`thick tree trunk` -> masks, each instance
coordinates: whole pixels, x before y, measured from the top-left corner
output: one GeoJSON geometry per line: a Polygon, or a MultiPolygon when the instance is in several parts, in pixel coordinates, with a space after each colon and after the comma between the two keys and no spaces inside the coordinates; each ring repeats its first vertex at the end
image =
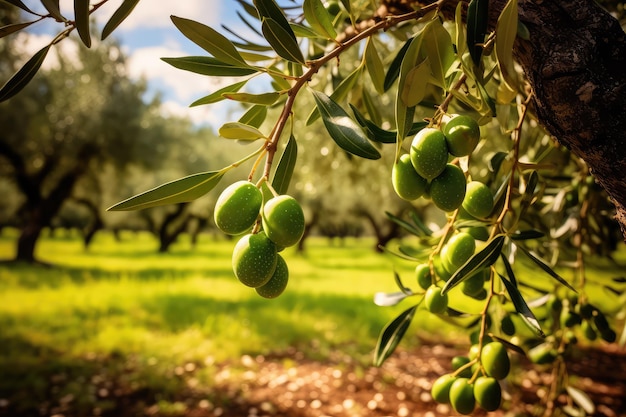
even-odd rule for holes
{"type": "MultiPolygon", "coordinates": [[[[626,96],[626,35],[617,20],[593,0],[518,0],[519,21],[528,29],[529,35],[528,41],[517,37],[514,47],[514,56],[523,69],[532,89],[534,111],[539,121],[555,139],[585,161],[597,181],[608,193],[616,207],[616,217],[626,239],[626,96]]],[[[416,5],[433,2],[428,0],[383,0],[379,14],[408,12],[416,5]]],[[[507,0],[490,0],[489,5],[491,30],[495,27],[499,15],[507,0]]],[[[460,0],[449,0],[444,3],[443,11],[446,19],[453,19],[456,5],[460,0]]]]}
{"type": "Polygon", "coordinates": [[[158,252],[163,253],[167,252],[169,248],[177,239],[180,234],[186,229],[191,217],[185,210],[189,203],[181,203],[176,206],[176,210],[166,216],[159,230],[159,240],[160,244],[158,252]],[[176,226],[172,226],[176,221],[180,222],[176,226]]]}
{"type": "Polygon", "coordinates": [[[21,261],[31,263],[35,263],[35,252],[36,244],[40,236],[43,229],[42,222],[40,221],[29,221],[22,229],[17,242],[17,249],[15,259],[17,261],[21,261]]]}

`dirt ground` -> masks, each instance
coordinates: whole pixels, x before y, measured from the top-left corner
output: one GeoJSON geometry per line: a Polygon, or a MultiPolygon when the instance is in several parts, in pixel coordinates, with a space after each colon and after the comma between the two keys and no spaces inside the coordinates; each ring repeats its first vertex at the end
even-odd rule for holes
{"type": "MultiPolygon", "coordinates": [[[[366,417],[371,416],[428,417],[457,415],[446,405],[435,404],[429,393],[432,381],[449,370],[450,358],[461,353],[455,347],[440,345],[424,345],[414,350],[396,352],[381,368],[357,366],[351,358],[338,355],[332,363],[323,364],[302,358],[296,350],[279,355],[251,357],[245,355],[237,366],[242,372],[232,379],[231,366],[224,364],[216,376],[222,391],[220,397],[224,400],[213,403],[204,399],[188,409],[188,416],[256,417],[267,416],[292,417],[366,417]]],[[[626,351],[613,348],[579,351],[576,361],[568,366],[570,376],[577,386],[590,395],[596,406],[595,416],[614,417],[626,417],[626,351]]],[[[524,416],[535,415],[542,390],[540,386],[551,379],[547,372],[530,371],[521,382],[522,390],[505,385],[505,401],[512,411],[509,415],[524,416]]],[[[476,410],[475,416],[504,416],[503,412],[488,413],[476,410]]],[[[146,414],[161,415],[157,407],[146,414]]],[[[522,357],[521,366],[529,366],[522,357]]]]}

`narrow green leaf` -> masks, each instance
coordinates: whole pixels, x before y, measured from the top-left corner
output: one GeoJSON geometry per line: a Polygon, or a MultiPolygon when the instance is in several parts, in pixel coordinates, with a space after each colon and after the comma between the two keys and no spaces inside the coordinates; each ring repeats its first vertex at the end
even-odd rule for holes
{"type": "MultiPolygon", "coordinates": [[[[360,80],[363,68],[362,66],[359,66],[340,83],[334,90],[331,94],[330,97],[333,101],[338,102],[342,101],[354,87],[356,83],[360,80]]],[[[306,121],[307,126],[311,124],[317,120],[320,115],[318,108],[314,108],[309,116],[306,121]]]]}
{"type": "Polygon", "coordinates": [[[455,32],[456,36],[455,39],[456,51],[457,55],[461,61],[467,50],[466,30],[464,25],[463,14],[463,3],[459,2],[456,7],[455,12],[455,32]]]}
{"type": "Polygon", "coordinates": [[[279,56],[289,61],[305,65],[305,60],[294,36],[289,36],[289,34],[282,26],[272,19],[267,18],[262,21],[262,31],[265,38],[279,56]]]}
{"type": "Polygon", "coordinates": [[[411,211],[410,214],[411,218],[415,224],[419,229],[423,231],[426,236],[432,236],[433,232],[429,227],[425,225],[421,219],[420,219],[415,211],[411,211]]]}
{"type": "Polygon", "coordinates": [[[370,37],[368,39],[364,54],[365,54],[365,64],[375,89],[379,94],[383,94],[385,91],[384,87],[385,77],[384,67],[375,45],[374,38],[370,37]]]}
{"type": "Polygon", "coordinates": [[[0,89],[0,102],[6,101],[20,91],[30,82],[41,66],[51,46],[52,45],[47,45],[32,56],[0,89]]]}
{"type": "Polygon", "coordinates": [[[325,39],[325,37],[321,35],[310,27],[295,23],[290,23],[290,26],[297,37],[315,39],[325,39]]]}
{"type": "Polygon", "coordinates": [[[225,93],[234,93],[238,91],[246,84],[248,80],[242,81],[225,87],[212,93],[193,102],[190,107],[209,104],[221,101],[226,98],[222,95],[225,93]]]}
{"type": "Polygon", "coordinates": [[[428,57],[430,67],[434,79],[439,87],[443,88],[447,88],[446,75],[456,58],[451,38],[448,32],[444,27],[440,19],[433,19],[427,26],[425,30],[423,46],[428,57]]]}
{"type": "Polygon", "coordinates": [[[575,403],[579,405],[588,415],[593,415],[595,412],[595,406],[593,402],[589,396],[584,392],[579,389],[574,387],[570,385],[566,385],[566,389],[569,395],[575,403]]]}
{"type": "Polygon", "coordinates": [[[374,354],[374,366],[381,366],[384,362],[394,351],[408,329],[417,309],[418,305],[415,305],[402,312],[384,328],[379,337],[374,354]]]}
{"type": "Polygon", "coordinates": [[[152,207],[193,201],[209,192],[217,185],[223,176],[224,171],[210,171],[191,175],[159,186],[116,204],[108,209],[108,211],[118,211],[137,210],[152,207]]]}
{"type": "Polygon", "coordinates": [[[273,176],[272,186],[279,195],[286,194],[288,191],[289,186],[296,164],[298,151],[297,142],[294,136],[290,136],[289,140],[282,154],[273,176]]]}
{"type": "Polygon", "coordinates": [[[357,123],[335,102],[330,97],[319,91],[311,90],[325,126],[331,137],[337,144],[341,148],[354,155],[369,159],[379,159],[381,156],[377,149],[370,143],[357,123]]]}
{"type": "MultiPolygon", "coordinates": [[[[381,125],[383,120],[380,109],[381,106],[379,101],[375,102],[367,88],[362,88],[361,93],[364,105],[369,116],[373,123],[377,125],[381,125]]],[[[379,96],[376,97],[379,98],[379,96]]]]}
{"type": "Polygon", "coordinates": [[[33,21],[29,22],[17,23],[0,27],[0,38],[4,37],[11,34],[19,31],[27,27],[36,22],[37,21],[33,21]]]}
{"type": "Polygon", "coordinates": [[[90,13],[89,0],[74,0],[75,25],[81,40],[86,47],[90,49],[91,43],[90,28],[89,19],[90,13]]]}
{"type": "Polygon", "coordinates": [[[385,215],[392,221],[397,224],[404,229],[415,236],[423,236],[424,234],[421,230],[417,228],[412,224],[397,216],[389,212],[385,211],[385,215]]]}
{"type": "Polygon", "coordinates": [[[513,285],[517,287],[517,280],[511,265],[507,257],[504,253],[500,253],[500,257],[505,267],[508,278],[510,279],[513,284],[513,285]]]}
{"type": "Polygon", "coordinates": [[[303,7],[304,17],[314,31],[328,39],[335,39],[337,35],[335,28],[334,29],[332,18],[320,0],[304,0],[302,7],[303,7]]]}
{"type": "Polygon", "coordinates": [[[252,74],[257,72],[257,70],[251,67],[240,67],[225,63],[212,57],[204,56],[189,56],[187,57],[161,58],[163,61],[177,68],[203,75],[214,76],[243,76],[252,74]]]}
{"type": "Polygon", "coordinates": [[[505,239],[505,235],[496,235],[481,251],[475,254],[451,276],[442,289],[442,294],[446,293],[454,287],[477,272],[492,265],[499,257],[503,247],[505,239]]]}
{"type": "Polygon", "coordinates": [[[401,291],[399,292],[394,292],[390,293],[380,292],[375,293],[374,298],[374,303],[375,305],[384,307],[393,306],[398,304],[406,298],[411,295],[401,291]]]}
{"type": "Polygon", "coordinates": [[[407,295],[413,295],[413,293],[410,288],[406,287],[403,283],[399,274],[395,271],[394,272],[394,279],[396,283],[396,284],[402,292],[403,293],[407,295]]]}
{"type": "Polygon", "coordinates": [[[409,107],[415,107],[422,101],[425,95],[427,86],[429,82],[429,78],[431,70],[429,58],[427,58],[409,71],[404,79],[400,96],[404,106],[409,107]]]}
{"type": "Polygon", "coordinates": [[[248,103],[268,106],[273,104],[280,98],[281,94],[278,92],[269,92],[267,93],[256,94],[244,93],[224,93],[223,96],[228,99],[248,103]]]}
{"type": "Polygon", "coordinates": [[[381,128],[377,125],[371,121],[366,118],[356,107],[349,103],[350,106],[354,114],[356,122],[360,125],[365,129],[370,139],[376,142],[383,143],[395,143],[397,134],[395,131],[389,131],[381,128]]]}
{"type": "Polygon", "coordinates": [[[560,283],[575,292],[577,292],[567,281],[558,274],[542,259],[536,254],[520,245],[516,246],[538,266],[545,272],[560,283]]]}
{"type": "Polygon", "coordinates": [[[514,285],[505,277],[500,274],[498,274],[501,280],[504,284],[515,308],[522,318],[525,323],[540,337],[546,337],[538,321],[515,285],[514,285]]]}
{"type": "Polygon", "coordinates": [[[171,16],[171,20],[181,33],[193,42],[212,55],[217,59],[225,63],[244,68],[249,66],[241,56],[232,43],[224,36],[210,27],[195,21],[175,16],[171,16]]]}
{"type": "Polygon", "coordinates": [[[267,115],[267,106],[261,105],[254,105],[243,114],[238,121],[239,122],[254,127],[259,128],[265,120],[267,115]]]}
{"type": "Polygon", "coordinates": [[[265,138],[265,135],[256,128],[239,122],[227,122],[221,126],[218,130],[218,134],[222,137],[229,139],[252,141],[262,138],[265,138]]]}
{"type": "Polygon", "coordinates": [[[104,40],[128,17],[135,7],[138,4],[139,0],[124,0],[120,6],[119,6],[105,25],[103,29],[101,39],[104,40]]]}
{"type": "Polygon", "coordinates": [[[38,15],[38,13],[36,13],[30,9],[20,0],[1,0],[6,3],[10,4],[19,8],[29,13],[34,15],[38,15]]]}
{"type": "Polygon", "coordinates": [[[242,0],[236,0],[244,9],[249,15],[257,19],[259,19],[259,15],[254,5],[246,1],[242,0]]]}
{"type": "Polygon", "coordinates": [[[467,17],[467,43],[470,55],[475,65],[479,65],[481,59],[483,48],[482,44],[484,43],[488,22],[488,10],[489,0],[471,0],[468,6],[467,17]]]}
{"type": "Polygon", "coordinates": [[[385,76],[384,83],[384,91],[387,91],[393,84],[398,77],[400,73],[400,69],[405,55],[410,45],[415,38],[411,37],[405,42],[392,61],[385,76]]]}
{"type": "MultiPolygon", "coordinates": [[[[399,72],[399,77],[398,88],[395,105],[395,112],[397,136],[396,151],[396,158],[400,156],[402,143],[412,125],[415,110],[415,106],[407,106],[406,101],[402,99],[403,93],[406,97],[405,86],[407,80],[408,74],[416,67],[423,38],[423,30],[414,36],[414,40],[410,43],[403,57],[399,72]]],[[[413,75],[410,79],[413,80],[413,75]]]]}
{"type": "Polygon", "coordinates": [[[515,71],[512,52],[515,39],[517,35],[518,11],[518,5],[517,0],[508,0],[498,19],[495,31],[496,32],[495,49],[498,63],[505,82],[510,86],[514,86],[513,75],[515,71]]]}
{"type": "Polygon", "coordinates": [[[289,38],[290,37],[295,43],[296,39],[295,36],[285,15],[281,7],[273,0],[254,0],[253,2],[258,12],[259,18],[262,22],[265,19],[271,19],[283,29],[289,38]]]}
{"type": "Polygon", "coordinates": [[[53,18],[60,22],[67,22],[67,19],[63,16],[62,15],[60,11],[59,0],[41,0],[41,2],[46,9],[53,18]]]}
{"type": "Polygon", "coordinates": [[[348,12],[349,13],[351,13],[351,5],[350,0],[341,0],[341,2],[345,8],[348,12]]]}

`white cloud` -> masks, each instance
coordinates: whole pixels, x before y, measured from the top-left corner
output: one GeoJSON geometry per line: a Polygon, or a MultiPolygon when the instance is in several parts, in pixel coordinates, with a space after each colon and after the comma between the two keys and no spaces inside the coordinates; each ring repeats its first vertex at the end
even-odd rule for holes
{"type": "MultiPolygon", "coordinates": [[[[173,1],[141,0],[132,12],[117,30],[126,31],[141,28],[173,27],[170,18],[171,15],[197,20],[209,26],[218,25],[222,16],[222,11],[223,1],[208,0],[185,0],[173,1]]],[[[121,0],[116,0],[108,3],[97,13],[102,20],[105,15],[104,21],[109,18],[121,3],[121,0]]]]}

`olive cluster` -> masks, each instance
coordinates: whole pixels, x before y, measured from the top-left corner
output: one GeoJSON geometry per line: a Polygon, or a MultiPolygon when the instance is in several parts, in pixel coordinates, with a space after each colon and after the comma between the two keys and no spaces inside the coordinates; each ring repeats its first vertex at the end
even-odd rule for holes
{"type": "Polygon", "coordinates": [[[432,384],[431,393],[434,400],[443,404],[450,404],[455,411],[461,414],[471,414],[477,406],[487,411],[495,411],[500,407],[502,399],[502,393],[499,381],[507,377],[510,370],[510,360],[506,348],[502,343],[485,338],[486,343],[482,348],[477,344],[471,346],[468,356],[457,356],[452,359],[453,372],[440,377],[432,384]]]}
{"type": "Polygon", "coordinates": [[[293,197],[286,195],[275,196],[264,202],[262,191],[253,183],[242,180],[232,184],[221,193],[216,203],[214,214],[215,223],[222,232],[231,235],[243,235],[234,247],[232,258],[232,265],[235,276],[246,286],[254,288],[259,295],[266,298],[275,298],[284,291],[288,283],[289,273],[285,260],[279,253],[285,248],[297,244],[304,234],[305,222],[303,211],[299,203],[293,197]],[[261,216],[261,228],[254,228],[261,216]]]}
{"type": "Polygon", "coordinates": [[[476,147],[480,139],[480,128],[475,120],[466,115],[455,115],[440,129],[433,127],[425,128],[418,132],[412,141],[409,153],[402,154],[394,165],[392,171],[392,184],[397,195],[410,202],[423,196],[429,197],[438,208],[447,212],[456,211],[465,201],[471,215],[480,219],[489,215],[493,208],[493,196],[489,188],[479,182],[467,183],[464,173],[457,165],[449,163],[450,157],[461,157],[470,155],[476,147]]]}

